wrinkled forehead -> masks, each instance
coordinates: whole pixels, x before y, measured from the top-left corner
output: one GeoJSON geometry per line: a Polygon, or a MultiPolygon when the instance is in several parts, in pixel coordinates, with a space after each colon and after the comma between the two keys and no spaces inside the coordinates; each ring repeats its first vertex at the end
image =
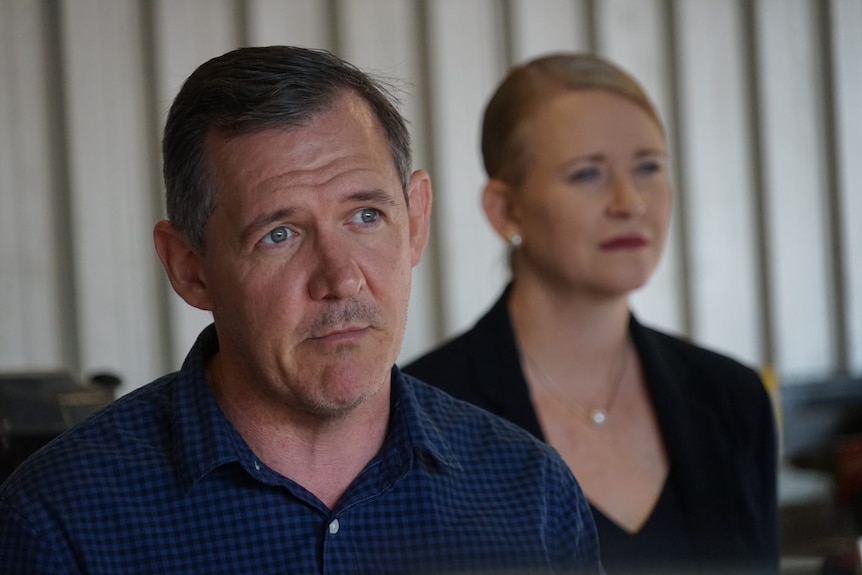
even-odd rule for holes
{"type": "Polygon", "coordinates": [[[239,134],[226,134],[216,131],[209,133],[206,143],[210,160],[210,172],[216,189],[223,192],[225,186],[240,189],[301,185],[310,185],[328,189],[326,184],[345,180],[345,175],[362,176],[362,180],[375,180],[382,187],[400,189],[400,177],[391,156],[386,134],[370,108],[360,98],[348,97],[336,102],[329,110],[317,114],[303,125],[275,128],[239,134]]]}
{"type": "Polygon", "coordinates": [[[327,103],[300,115],[273,119],[269,121],[227,126],[212,125],[205,136],[205,153],[210,174],[214,174],[213,157],[227,148],[235,151],[242,149],[243,143],[259,139],[262,134],[297,134],[296,146],[302,148],[305,143],[303,134],[314,134],[319,142],[323,136],[329,136],[329,142],[320,149],[321,154],[329,149],[351,145],[350,138],[365,137],[367,151],[384,152],[395,176],[403,187],[403,179],[397,153],[386,129],[372,105],[361,94],[349,89],[342,89],[334,93],[327,103]]]}

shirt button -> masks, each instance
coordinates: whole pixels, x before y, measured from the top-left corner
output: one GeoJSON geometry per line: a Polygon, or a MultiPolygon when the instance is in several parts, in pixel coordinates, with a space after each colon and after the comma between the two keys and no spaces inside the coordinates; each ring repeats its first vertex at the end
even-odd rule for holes
{"type": "Polygon", "coordinates": [[[330,534],[334,535],[338,533],[339,529],[339,523],[338,519],[334,519],[329,525],[329,530],[330,534]]]}

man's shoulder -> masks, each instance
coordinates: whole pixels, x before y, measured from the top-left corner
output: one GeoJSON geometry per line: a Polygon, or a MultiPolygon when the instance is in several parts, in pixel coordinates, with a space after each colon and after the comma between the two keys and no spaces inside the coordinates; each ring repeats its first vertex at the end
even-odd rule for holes
{"type": "Polygon", "coordinates": [[[134,473],[133,468],[149,465],[154,457],[163,458],[170,448],[170,400],[174,374],[158,379],[118,399],[56,437],[23,462],[0,487],[0,499],[8,503],[25,493],[28,500],[49,498],[65,493],[80,493],[106,486],[104,481],[113,478],[122,482],[122,476],[134,473]]]}
{"type": "MultiPolygon", "coordinates": [[[[447,457],[449,473],[439,475],[448,506],[456,502],[458,508],[466,517],[476,512],[483,524],[504,525],[500,531],[510,530],[512,548],[495,548],[504,557],[519,545],[526,545],[540,531],[542,559],[561,566],[563,570],[596,572],[598,563],[598,547],[594,524],[586,501],[571,471],[556,451],[513,423],[405,374],[401,381],[408,393],[413,395],[424,428],[434,430],[447,457]]],[[[521,559],[530,556],[527,549],[521,559]]]]}
{"type": "Polygon", "coordinates": [[[436,387],[426,383],[408,374],[404,374],[404,383],[412,390],[424,418],[435,428],[458,455],[474,457],[478,454],[490,456],[500,454],[514,463],[520,458],[550,459],[555,461],[559,459],[555,451],[520,427],[509,421],[467,401],[459,399],[436,387]]]}

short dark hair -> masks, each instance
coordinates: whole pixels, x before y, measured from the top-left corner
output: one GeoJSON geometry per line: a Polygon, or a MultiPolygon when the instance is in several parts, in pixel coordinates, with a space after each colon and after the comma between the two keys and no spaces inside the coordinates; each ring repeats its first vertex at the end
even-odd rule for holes
{"type": "Polygon", "coordinates": [[[316,115],[329,109],[341,94],[353,92],[365,100],[386,132],[390,149],[406,198],[412,166],[410,139],[405,120],[397,110],[391,88],[380,79],[371,76],[327,51],[289,46],[239,48],[210,60],[198,67],[183,84],[168,113],[162,144],[163,168],[168,218],[183,234],[194,249],[204,252],[207,223],[217,203],[217,193],[210,173],[205,143],[208,134],[214,130],[226,136],[245,134],[275,128],[299,127],[305,125],[316,115]]]}

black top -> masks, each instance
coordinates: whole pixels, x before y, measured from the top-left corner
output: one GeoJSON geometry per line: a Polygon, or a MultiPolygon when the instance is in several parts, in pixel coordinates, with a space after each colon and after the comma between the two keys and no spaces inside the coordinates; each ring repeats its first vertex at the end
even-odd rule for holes
{"type": "Polygon", "coordinates": [[[693,572],[696,568],[694,544],[686,522],[684,510],[673,476],[669,475],[654,509],[646,522],[638,532],[630,533],[609,519],[596,508],[591,506],[599,537],[604,566],[609,574],[643,573],[654,573],[659,574],[693,572]]]}
{"type": "MultiPolygon", "coordinates": [[[[771,401],[756,372],[736,361],[642,325],[632,316],[628,330],[635,346],[669,459],[671,479],[676,489],[699,573],[726,570],[734,572],[778,573],[778,527],[776,482],[777,440],[771,401]]],[[[544,439],[523,373],[507,307],[508,287],[493,307],[473,328],[404,367],[404,371],[511,421],[544,439]]],[[[618,547],[618,553],[636,561],[643,549],[640,532],[636,537],[639,546],[618,547]]],[[[668,530],[665,536],[673,542],[679,533],[662,521],[653,533],[668,530]]],[[[612,564],[617,551],[603,550],[603,558],[612,564]]],[[[679,553],[676,545],[663,546],[673,559],[679,553]]]]}

